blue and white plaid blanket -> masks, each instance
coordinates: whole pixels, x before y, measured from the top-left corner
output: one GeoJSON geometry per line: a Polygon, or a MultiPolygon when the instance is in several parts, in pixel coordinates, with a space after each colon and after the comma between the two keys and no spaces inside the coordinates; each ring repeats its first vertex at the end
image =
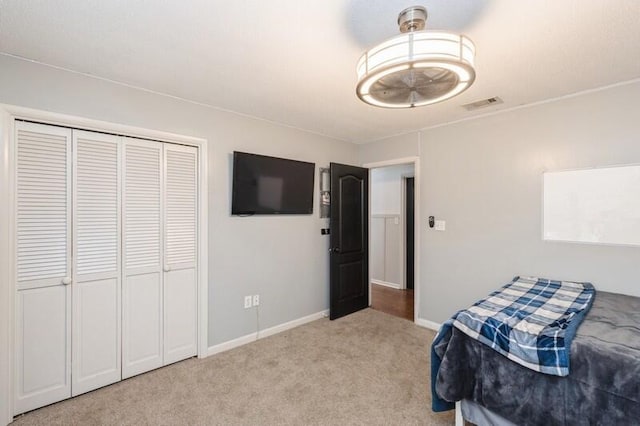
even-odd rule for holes
{"type": "Polygon", "coordinates": [[[447,325],[455,327],[471,337],[487,345],[513,361],[535,371],[556,376],[565,376],[569,374],[570,346],[579,325],[591,306],[595,295],[595,288],[589,283],[568,282],[528,277],[515,277],[513,281],[467,309],[460,311],[444,324],[436,338],[437,341],[447,325]]]}

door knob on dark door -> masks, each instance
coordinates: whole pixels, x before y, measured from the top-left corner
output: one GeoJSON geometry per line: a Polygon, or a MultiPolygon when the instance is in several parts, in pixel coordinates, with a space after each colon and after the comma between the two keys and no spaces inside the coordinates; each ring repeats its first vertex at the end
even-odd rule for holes
{"type": "Polygon", "coordinates": [[[336,248],[330,248],[329,251],[331,253],[340,253],[340,248],[338,247],[334,247],[336,248]]]}

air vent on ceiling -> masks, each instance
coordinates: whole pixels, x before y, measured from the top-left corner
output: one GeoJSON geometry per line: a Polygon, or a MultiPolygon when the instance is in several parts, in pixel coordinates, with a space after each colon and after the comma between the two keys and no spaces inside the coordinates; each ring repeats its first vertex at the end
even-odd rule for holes
{"type": "Polygon", "coordinates": [[[496,105],[503,103],[502,99],[496,96],[497,97],[493,97],[485,99],[462,105],[467,111],[473,111],[478,109],[496,105]]]}

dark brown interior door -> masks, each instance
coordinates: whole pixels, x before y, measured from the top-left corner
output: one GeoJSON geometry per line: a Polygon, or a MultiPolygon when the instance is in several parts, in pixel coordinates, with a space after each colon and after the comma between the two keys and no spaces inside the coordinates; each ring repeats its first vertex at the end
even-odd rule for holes
{"type": "Polygon", "coordinates": [[[330,168],[331,179],[330,258],[330,319],[336,319],[365,308],[369,306],[368,276],[368,169],[353,166],[331,163],[330,168]]]}

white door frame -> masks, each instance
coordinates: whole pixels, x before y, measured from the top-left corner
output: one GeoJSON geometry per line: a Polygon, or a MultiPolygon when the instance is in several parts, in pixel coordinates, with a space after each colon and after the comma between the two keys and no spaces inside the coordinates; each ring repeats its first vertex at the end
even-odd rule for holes
{"type": "MultiPolygon", "coordinates": [[[[420,256],[420,226],[419,222],[420,214],[420,158],[417,156],[413,156],[377,162],[366,163],[361,166],[369,169],[369,198],[368,215],[371,216],[371,169],[406,164],[413,164],[414,168],[414,187],[415,191],[414,208],[414,300],[414,323],[417,323],[420,303],[420,256]]],[[[369,262],[369,303],[371,303],[371,276],[372,268],[369,262]]],[[[368,238],[371,242],[371,220],[369,220],[368,238]]],[[[371,258],[371,245],[369,245],[369,258],[371,258]]],[[[405,279],[406,270],[403,274],[403,283],[405,279]]],[[[405,239],[402,246],[407,243],[405,239]]],[[[403,253],[403,261],[405,256],[403,253]]]]}
{"type": "Polygon", "coordinates": [[[114,134],[198,147],[199,188],[198,237],[198,358],[207,357],[208,343],[208,202],[207,139],[198,138],[75,116],[4,104],[0,104],[0,236],[0,316],[0,425],[8,424],[13,420],[14,384],[14,372],[15,282],[15,220],[14,216],[15,204],[15,188],[14,184],[15,164],[15,140],[14,124],[16,119],[114,134]]]}

